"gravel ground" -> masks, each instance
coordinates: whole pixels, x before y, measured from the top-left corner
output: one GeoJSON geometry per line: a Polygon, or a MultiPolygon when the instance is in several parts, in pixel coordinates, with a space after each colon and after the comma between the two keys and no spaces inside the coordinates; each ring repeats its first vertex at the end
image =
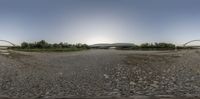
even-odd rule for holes
{"type": "Polygon", "coordinates": [[[28,97],[39,98],[43,97],[46,98],[78,97],[106,97],[113,96],[120,97],[143,96],[157,96],[161,97],[184,96],[191,97],[200,96],[200,50],[171,51],[130,51],[108,50],[86,50],[88,51],[54,53],[54,52],[45,53],[27,52],[12,52],[8,55],[0,55],[0,96],[5,97],[28,97]]]}

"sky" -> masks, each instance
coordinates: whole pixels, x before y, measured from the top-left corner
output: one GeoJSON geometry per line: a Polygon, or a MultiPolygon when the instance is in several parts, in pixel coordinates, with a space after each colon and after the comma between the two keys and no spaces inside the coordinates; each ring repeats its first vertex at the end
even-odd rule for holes
{"type": "Polygon", "coordinates": [[[103,43],[132,43],[139,44],[147,42],[168,42],[180,45],[188,41],[196,39],[200,39],[200,0],[0,0],[0,40],[7,40],[12,42],[16,44],[20,44],[24,41],[33,42],[41,40],[45,40],[51,43],[65,42],[72,43],[84,43],[88,44],[103,43]]]}

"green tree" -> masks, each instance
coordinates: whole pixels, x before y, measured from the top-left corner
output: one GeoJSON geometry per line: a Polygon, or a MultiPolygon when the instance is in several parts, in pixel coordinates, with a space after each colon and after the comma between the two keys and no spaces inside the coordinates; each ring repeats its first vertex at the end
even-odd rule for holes
{"type": "Polygon", "coordinates": [[[48,48],[49,44],[44,40],[42,40],[38,42],[37,41],[36,46],[38,48],[48,48]]]}
{"type": "Polygon", "coordinates": [[[23,42],[22,44],[21,42],[21,47],[24,48],[29,48],[29,44],[27,42],[23,42]]]}

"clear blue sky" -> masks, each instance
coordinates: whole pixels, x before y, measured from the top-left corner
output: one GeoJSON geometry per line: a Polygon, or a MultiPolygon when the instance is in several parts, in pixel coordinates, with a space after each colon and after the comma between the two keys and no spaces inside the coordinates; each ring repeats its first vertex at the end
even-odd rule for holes
{"type": "Polygon", "coordinates": [[[0,0],[0,39],[8,40],[17,44],[19,44],[24,41],[34,42],[43,39],[49,42],[56,43],[54,42],[85,43],[89,44],[100,43],[104,43],[127,42],[134,43],[138,44],[146,42],[169,42],[177,44],[181,44],[190,40],[196,39],[200,39],[200,0],[0,0]]]}

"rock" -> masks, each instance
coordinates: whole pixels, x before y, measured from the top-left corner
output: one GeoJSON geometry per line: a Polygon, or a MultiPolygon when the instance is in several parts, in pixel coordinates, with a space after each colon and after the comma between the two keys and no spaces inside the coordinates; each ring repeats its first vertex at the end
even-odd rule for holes
{"type": "Polygon", "coordinates": [[[156,95],[156,97],[163,99],[164,98],[165,99],[166,97],[166,99],[175,97],[172,95],[156,95]]]}
{"type": "Polygon", "coordinates": [[[110,77],[106,74],[104,74],[104,77],[107,79],[110,77]]]}
{"type": "Polygon", "coordinates": [[[121,78],[125,79],[128,78],[124,76],[121,78]]]}
{"type": "Polygon", "coordinates": [[[63,73],[61,72],[57,73],[60,75],[63,75],[63,73]]]}
{"type": "Polygon", "coordinates": [[[114,92],[118,92],[120,90],[118,89],[114,89],[113,88],[114,92]]]}
{"type": "Polygon", "coordinates": [[[128,84],[132,85],[136,85],[136,83],[132,81],[128,84]]]}
{"type": "Polygon", "coordinates": [[[156,81],[153,81],[154,84],[158,84],[160,82],[156,81]]]}
{"type": "Polygon", "coordinates": [[[112,95],[116,96],[120,96],[120,93],[118,92],[111,92],[107,94],[110,96],[114,96],[112,95]]]}
{"type": "Polygon", "coordinates": [[[194,80],[196,79],[193,77],[191,77],[192,82],[194,80]]]}
{"type": "Polygon", "coordinates": [[[175,77],[171,77],[172,81],[175,81],[176,80],[175,77]]]}
{"type": "Polygon", "coordinates": [[[149,85],[155,88],[158,88],[159,86],[158,85],[154,83],[155,84],[151,84],[149,85]]]}

